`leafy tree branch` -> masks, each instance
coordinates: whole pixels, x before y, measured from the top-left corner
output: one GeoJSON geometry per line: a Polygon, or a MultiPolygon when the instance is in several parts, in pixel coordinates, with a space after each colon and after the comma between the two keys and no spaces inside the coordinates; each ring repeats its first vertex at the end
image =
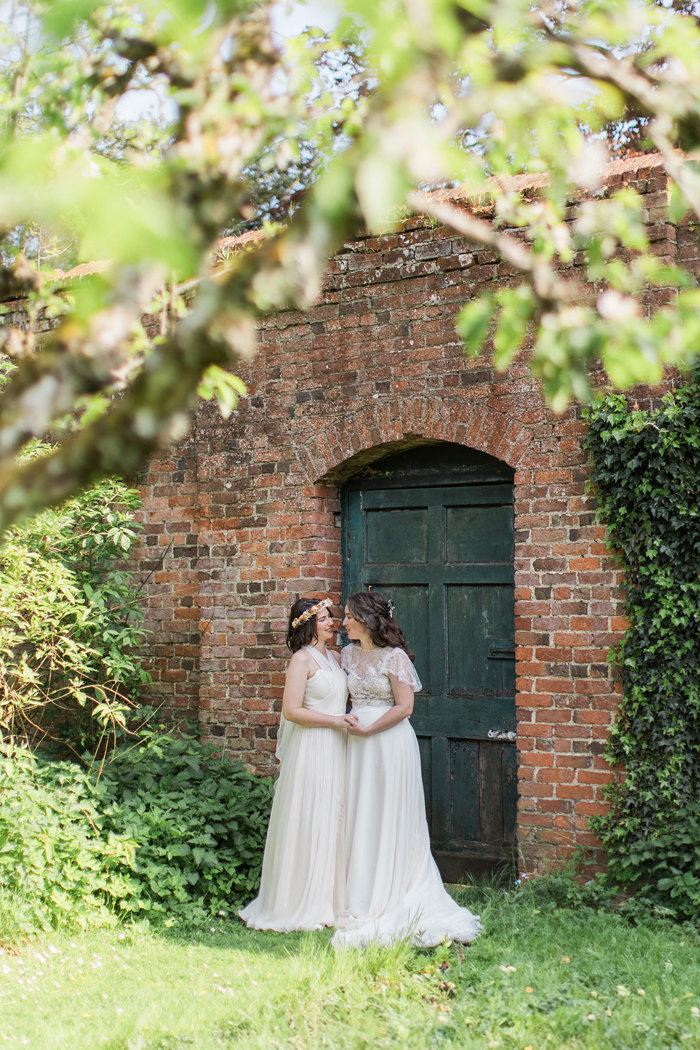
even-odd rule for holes
{"type": "Polygon", "coordinates": [[[700,211],[700,173],[690,155],[700,142],[700,34],[694,12],[626,1],[533,7],[525,0],[389,0],[381,5],[345,0],[346,21],[335,31],[273,46],[268,7],[243,0],[218,0],[203,17],[188,0],[127,0],[114,4],[36,0],[0,73],[0,211],[5,231],[0,297],[9,312],[23,299],[30,324],[9,329],[5,343],[14,373],[0,400],[0,528],[114,469],[133,471],[162,442],[182,431],[199,389],[230,413],[241,385],[228,375],[241,354],[253,351],[255,321],[269,312],[311,304],[327,260],[349,237],[387,230],[407,208],[430,215],[470,241],[491,248],[511,269],[506,282],[465,307],[457,319],[468,353],[478,353],[489,341],[497,368],[506,368],[522,347],[555,410],[591,396],[591,371],[600,360],[614,384],[658,381],[669,363],[684,369],[698,354],[700,318],[694,273],[659,254],[646,235],[641,199],[627,188],[600,194],[609,127],[641,116],[666,168],[670,187],[669,222],[700,211]],[[285,230],[267,227],[253,247],[244,246],[217,275],[211,271],[218,238],[227,230],[249,229],[257,214],[286,220],[285,230]],[[98,271],[69,283],[43,261],[44,230],[79,263],[108,260],[98,271]],[[23,442],[65,425],[71,423],[44,463],[16,463],[23,442]],[[467,200],[489,197],[492,209],[458,207],[426,189],[465,184],[467,200]],[[638,308],[638,296],[651,285],[668,289],[668,304],[650,317],[638,308]],[[536,194],[518,193],[510,176],[543,174],[536,194]],[[127,113],[146,90],[158,112],[130,120],[127,113]],[[194,282],[193,297],[163,294],[194,282]],[[143,326],[144,312],[160,322],[143,326]]]}

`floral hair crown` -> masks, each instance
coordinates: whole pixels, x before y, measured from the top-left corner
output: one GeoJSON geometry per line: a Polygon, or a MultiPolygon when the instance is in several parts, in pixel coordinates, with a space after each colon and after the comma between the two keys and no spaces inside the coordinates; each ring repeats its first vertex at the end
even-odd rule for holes
{"type": "Polygon", "coordinates": [[[312,617],[319,613],[323,608],[329,608],[332,604],[332,599],[328,598],[325,598],[304,611],[301,615],[297,617],[292,621],[291,628],[294,629],[306,622],[312,617]]]}

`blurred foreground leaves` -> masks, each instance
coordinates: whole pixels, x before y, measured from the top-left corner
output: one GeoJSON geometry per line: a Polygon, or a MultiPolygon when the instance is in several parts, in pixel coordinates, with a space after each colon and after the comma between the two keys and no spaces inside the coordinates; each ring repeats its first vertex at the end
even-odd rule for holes
{"type": "Polygon", "coordinates": [[[700,33],[694,13],[647,2],[533,5],[525,0],[344,1],[345,17],[331,36],[312,33],[279,46],[271,29],[269,7],[247,0],[220,0],[205,7],[185,0],[96,3],[83,0],[35,0],[15,6],[0,70],[0,216],[4,238],[0,293],[7,315],[3,333],[7,381],[0,398],[0,529],[113,471],[128,476],[162,443],[183,433],[198,391],[231,412],[242,388],[226,375],[255,348],[255,321],[268,312],[309,306],[318,294],[325,262],[347,239],[365,230],[382,231],[407,210],[418,210],[500,256],[514,271],[504,288],[464,310],[457,323],[471,354],[493,343],[496,367],[505,369],[524,346],[555,410],[591,395],[590,367],[599,359],[616,385],[659,381],[666,365],[687,366],[700,346],[700,296],[692,276],[666,255],[664,227],[688,215],[700,221],[700,63],[700,33]],[[669,193],[651,215],[631,189],[601,192],[610,123],[637,120],[669,174],[669,193]],[[245,228],[283,206],[264,207],[265,188],[291,207],[284,227],[266,224],[224,259],[216,251],[222,231],[245,228]],[[16,457],[28,440],[61,433],[53,455],[28,462],[16,457]],[[657,285],[666,301],[651,317],[639,304],[639,294],[657,285]],[[466,195],[446,201],[426,187],[466,185],[466,195]],[[90,262],[79,277],[65,277],[65,267],[90,262]],[[290,191],[277,178],[291,164],[290,191]]]}

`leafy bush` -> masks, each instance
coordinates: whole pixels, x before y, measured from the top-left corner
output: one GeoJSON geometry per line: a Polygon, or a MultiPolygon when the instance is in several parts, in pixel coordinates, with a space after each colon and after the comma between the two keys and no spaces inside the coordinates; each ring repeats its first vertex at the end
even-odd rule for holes
{"type": "Polygon", "coordinates": [[[622,395],[607,396],[590,412],[588,441],[593,461],[593,482],[612,547],[618,553],[625,572],[625,611],[630,624],[621,644],[611,656],[621,669],[625,694],[606,749],[610,762],[624,770],[624,778],[609,788],[610,813],[591,822],[608,850],[611,875],[624,885],[644,892],[645,897],[680,918],[696,914],[700,900],[699,812],[697,800],[700,795],[700,507],[697,496],[700,473],[700,381],[697,376],[687,386],[664,397],[658,410],[631,409],[622,395]]]}
{"type": "MultiPolygon", "coordinates": [[[[142,686],[149,681],[139,651],[144,633],[133,576],[124,564],[139,528],[132,515],[140,503],[138,493],[115,479],[98,484],[56,510],[48,511],[9,532],[0,551],[0,677],[4,686],[0,698],[0,738],[22,740],[79,756],[87,747],[94,753],[115,742],[115,731],[124,725],[126,714],[142,686]]],[[[46,446],[35,446],[31,454],[41,454],[46,446]]]]}
{"type": "Polygon", "coordinates": [[[635,887],[639,897],[658,913],[680,918],[697,918],[700,913],[700,802],[696,801],[667,816],[652,836],[644,837],[631,836],[625,824],[604,826],[606,845],[610,851],[608,868],[610,877],[622,885],[635,887]],[[614,847],[619,839],[619,848],[614,847]]]}
{"type": "Polygon", "coordinates": [[[129,898],[133,888],[129,873],[135,846],[123,837],[104,833],[93,781],[89,775],[72,762],[51,762],[32,757],[26,749],[0,744],[0,871],[2,932],[7,940],[39,929],[110,924],[114,922],[121,901],[129,898]]]}
{"type": "Polygon", "coordinates": [[[230,762],[195,739],[150,734],[133,746],[116,748],[101,768],[86,772],[74,763],[33,757],[26,749],[0,745],[0,935],[9,940],[38,929],[112,924],[128,918],[196,922],[224,909],[228,915],[253,895],[258,883],[272,791],[271,781],[253,776],[242,764],[230,762]]]}
{"type": "Polygon", "coordinates": [[[104,830],[118,838],[125,835],[137,844],[131,873],[139,888],[131,901],[123,904],[126,909],[156,917],[178,914],[191,919],[222,910],[228,915],[253,896],[258,885],[272,794],[272,781],[252,775],[242,763],[233,763],[191,737],[145,734],[139,746],[119,748],[110,755],[100,776],[99,787],[102,794],[104,830]]]}

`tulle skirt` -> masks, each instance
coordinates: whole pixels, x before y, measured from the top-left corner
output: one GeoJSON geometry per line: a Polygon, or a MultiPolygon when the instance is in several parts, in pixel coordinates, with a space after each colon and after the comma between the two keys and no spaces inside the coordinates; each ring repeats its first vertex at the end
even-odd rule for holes
{"type": "Polygon", "coordinates": [[[344,874],[342,825],[344,805],[346,734],[331,728],[308,728],[286,721],[280,774],[276,785],[266,842],[259,893],[257,898],[238,913],[249,927],[287,932],[293,930],[312,930],[335,924],[336,918],[344,909],[344,874]]]}
{"type": "MultiPolygon", "coordinates": [[[[387,944],[406,937],[417,945],[434,946],[447,939],[470,943],[482,929],[477,916],[457,905],[444,888],[437,866],[431,854],[417,738],[407,719],[369,738],[348,737],[345,838],[346,906],[331,943],[336,947],[360,947],[372,943],[387,944]]],[[[361,723],[367,726],[386,713],[387,707],[359,706],[353,709],[361,723]]]]}

